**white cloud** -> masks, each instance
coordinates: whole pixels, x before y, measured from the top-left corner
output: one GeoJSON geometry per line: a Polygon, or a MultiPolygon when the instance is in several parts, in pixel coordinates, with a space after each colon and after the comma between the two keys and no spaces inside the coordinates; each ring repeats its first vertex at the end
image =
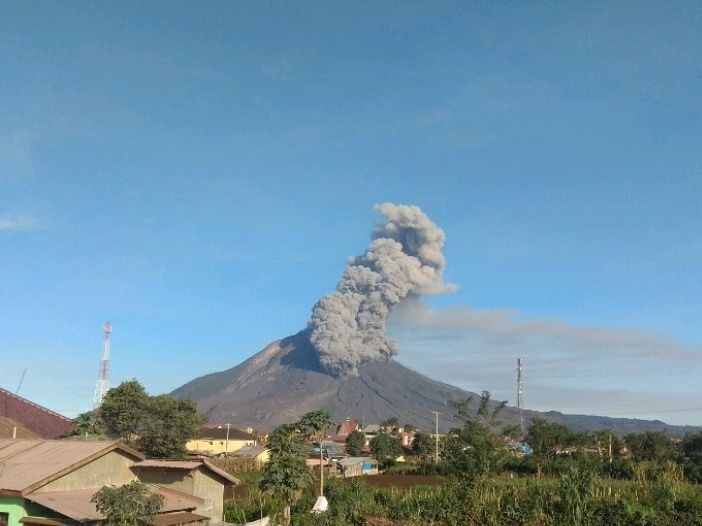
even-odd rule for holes
{"type": "Polygon", "coordinates": [[[31,230],[41,228],[42,225],[38,218],[33,215],[24,213],[25,214],[17,214],[10,216],[0,216],[0,231],[5,230],[5,231],[16,230],[31,230]]]}

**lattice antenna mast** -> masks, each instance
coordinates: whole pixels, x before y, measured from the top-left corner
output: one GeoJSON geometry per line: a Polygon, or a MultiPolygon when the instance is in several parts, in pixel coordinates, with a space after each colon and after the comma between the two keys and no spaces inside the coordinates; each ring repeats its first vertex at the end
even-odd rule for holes
{"type": "Polygon", "coordinates": [[[95,390],[93,404],[93,409],[96,410],[99,408],[106,393],[109,388],[109,366],[110,344],[110,337],[112,330],[111,322],[107,321],[103,327],[103,347],[101,360],[95,390]]]}
{"type": "Polygon", "coordinates": [[[517,388],[517,398],[518,420],[518,424],[521,435],[524,433],[523,418],[524,405],[523,404],[523,386],[522,381],[523,359],[518,357],[517,362],[517,374],[516,378],[517,388]]]}

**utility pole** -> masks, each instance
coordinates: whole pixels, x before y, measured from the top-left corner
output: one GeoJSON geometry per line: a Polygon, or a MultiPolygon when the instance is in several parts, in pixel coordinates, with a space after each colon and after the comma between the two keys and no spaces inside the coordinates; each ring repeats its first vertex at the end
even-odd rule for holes
{"type": "Polygon", "coordinates": [[[322,435],[320,434],[319,446],[320,450],[320,497],[324,496],[323,489],[324,491],[324,465],[322,442],[322,435]]]}
{"type": "Polygon", "coordinates": [[[225,451],[225,459],[228,455],[228,446],[230,427],[230,423],[227,423],[226,426],[227,432],[226,432],[225,451]]]}
{"type": "Polygon", "coordinates": [[[439,418],[439,411],[431,411],[435,416],[435,450],[434,459],[436,465],[439,461],[439,430],[438,426],[439,418]]]}

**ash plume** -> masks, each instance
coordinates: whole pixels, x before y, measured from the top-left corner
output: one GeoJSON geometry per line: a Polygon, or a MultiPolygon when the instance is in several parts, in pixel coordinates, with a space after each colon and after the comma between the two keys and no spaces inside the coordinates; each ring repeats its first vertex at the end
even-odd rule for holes
{"type": "Polygon", "coordinates": [[[321,365],[329,372],[338,376],[358,376],[358,365],[368,361],[388,359],[397,352],[394,343],[385,333],[386,321],[392,309],[410,295],[443,294],[456,288],[443,282],[445,260],[442,250],[446,235],[418,207],[386,203],[376,206],[376,210],[385,217],[386,221],[376,226],[372,235],[372,242],[364,254],[351,259],[335,291],[321,298],[314,307],[309,324],[310,340],[317,352],[321,365]]]}

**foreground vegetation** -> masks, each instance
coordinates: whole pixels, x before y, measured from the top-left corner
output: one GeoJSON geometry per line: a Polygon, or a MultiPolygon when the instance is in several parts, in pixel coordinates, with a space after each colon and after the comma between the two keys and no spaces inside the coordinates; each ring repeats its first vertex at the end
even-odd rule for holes
{"type": "MultiPolygon", "coordinates": [[[[317,515],[309,513],[314,501],[314,493],[310,492],[293,507],[292,525],[363,525],[368,517],[382,517],[407,525],[554,525],[605,525],[609,526],[660,525],[702,525],[702,493],[699,487],[684,483],[679,468],[671,464],[640,473],[640,481],[623,481],[602,477],[591,471],[574,468],[561,477],[550,478],[521,477],[506,481],[496,478],[461,479],[451,476],[443,486],[418,487],[407,490],[388,488],[369,488],[361,478],[349,484],[336,478],[327,487],[326,495],[330,502],[330,509],[326,514],[317,515]]],[[[261,499],[261,495],[252,494],[248,502],[228,504],[226,520],[235,523],[258,518],[262,514],[277,514],[281,508],[278,501],[261,499]]]]}

